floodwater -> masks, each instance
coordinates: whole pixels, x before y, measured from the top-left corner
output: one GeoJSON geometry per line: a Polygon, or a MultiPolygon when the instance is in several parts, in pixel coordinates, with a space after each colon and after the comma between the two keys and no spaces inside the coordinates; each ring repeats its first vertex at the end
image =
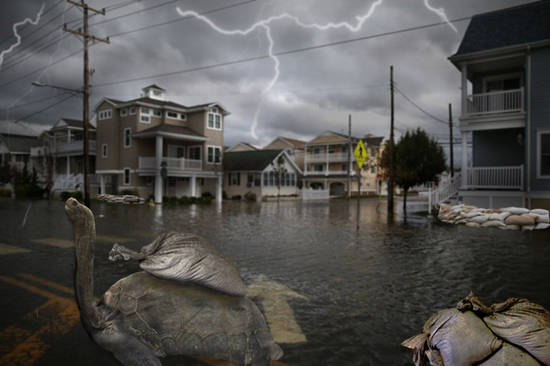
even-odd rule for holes
{"type": "MultiPolygon", "coordinates": [[[[410,352],[400,346],[401,341],[420,332],[426,319],[438,310],[452,306],[473,290],[485,303],[500,302],[509,297],[525,297],[550,309],[550,231],[512,232],[490,228],[478,229],[438,223],[427,217],[411,214],[406,223],[401,218],[391,225],[386,222],[385,203],[376,199],[366,199],[361,202],[360,230],[356,232],[356,201],[334,200],[328,202],[268,202],[264,203],[224,202],[222,208],[215,204],[203,206],[119,206],[96,203],[92,204],[99,234],[127,238],[125,245],[137,249],[166,229],[196,233],[208,239],[225,255],[235,261],[247,285],[262,276],[285,286],[304,297],[289,297],[287,301],[306,342],[281,345],[286,355],[281,361],[291,365],[412,365],[410,352]]],[[[29,249],[30,253],[0,257],[2,275],[23,271],[72,287],[73,249],[37,244],[32,239],[53,237],[72,240],[72,231],[64,214],[62,201],[34,201],[30,209],[23,229],[22,223],[30,201],[1,200],[0,205],[0,242],[29,249]]],[[[69,338],[63,338],[38,360],[37,365],[56,365],[68,363],[116,365],[109,355],[96,348],[78,325],[69,338]]],[[[116,280],[139,269],[135,264],[107,262],[107,254],[112,244],[107,240],[96,245],[96,295],[100,295],[116,280]]],[[[0,283],[3,292],[0,301],[0,330],[12,324],[19,315],[15,301],[25,295],[0,283]]],[[[176,361],[169,359],[163,364],[176,365],[176,361]]]]}

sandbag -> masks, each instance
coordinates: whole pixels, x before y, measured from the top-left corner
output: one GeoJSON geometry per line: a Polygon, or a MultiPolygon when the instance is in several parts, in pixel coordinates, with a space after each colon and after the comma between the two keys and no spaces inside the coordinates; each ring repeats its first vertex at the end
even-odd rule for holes
{"type": "Polygon", "coordinates": [[[511,215],[509,212],[501,212],[499,213],[493,213],[489,215],[489,220],[493,220],[504,221],[507,217],[511,215]]]}
{"type": "Polygon", "coordinates": [[[504,211],[509,212],[513,215],[520,215],[525,214],[530,212],[530,210],[526,208],[512,207],[506,207],[508,208],[503,208],[500,210],[504,211]]]}
{"type": "Polygon", "coordinates": [[[550,216],[548,215],[541,215],[529,213],[532,215],[536,216],[536,223],[550,223],[550,216]]]}
{"type": "Polygon", "coordinates": [[[470,220],[470,222],[474,222],[480,224],[482,224],[488,221],[489,220],[489,216],[484,214],[481,214],[481,215],[473,217],[470,220]]]}
{"type": "Polygon", "coordinates": [[[508,216],[504,221],[505,224],[510,225],[521,225],[519,226],[528,225],[535,225],[536,219],[537,218],[533,215],[525,214],[520,215],[516,215],[512,214],[513,215],[508,216]]]}
{"type": "Polygon", "coordinates": [[[473,222],[468,222],[467,221],[466,226],[470,227],[479,228],[481,225],[479,223],[473,222]]]}
{"type": "Polygon", "coordinates": [[[535,225],[525,225],[521,227],[521,230],[524,231],[533,231],[535,229],[535,225]]]}
{"type": "Polygon", "coordinates": [[[462,312],[456,309],[446,309],[435,314],[424,324],[424,333],[429,335],[427,343],[430,349],[437,349],[441,355],[445,366],[470,366],[486,358],[492,354],[502,346],[502,341],[497,338],[482,321],[471,311],[462,312]]]}
{"type": "Polygon", "coordinates": [[[535,230],[548,229],[550,226],[550,224],[546,223],[539,223],[535,226],[535,230]]]}
{"type": "Polygon", "coordinates": [[[508,230],[519,230],[522,228],[518,225],[506,225],[506,224],[503,226],[498,227],[499,229],[508,230]]]}
{"type": "Polygon", "coordinates": [[[526,352],[510,344],[503,342],[502,348],[495,353],[486,361],[479,364],[479,366],[540,366],[539,362],[526,352]]]}
{"type": "Polygon", "coordinates": [[[530,209],[530,213],[542,216],[549,216],[550,214],[550,212],[548,210],[544,209],[532,209],[531,211],[530,209]]]}
{"type": "Polygon", "coordinates": [[[462,215],[463,217],[468,218],[472,218],[478,216],[482,214],[479,210],[473,210],[469,212],[462,215]]]}
{"type": "Polygon", "coordinates": [[[521,299],[505,310],[484,317],[483,320],[494,334],[512,344],[524,349],[539,361],[546,365],[550,365],[550,313],[542,306],[532,303],[525,299],[521,299]]]}
{"type": "Polygon", "coordinates": [[[480,225],[483,227],[495,227],[506,226],[502,221],[496,220],[490,220],[492,221],[487,221],[480,225]]]}

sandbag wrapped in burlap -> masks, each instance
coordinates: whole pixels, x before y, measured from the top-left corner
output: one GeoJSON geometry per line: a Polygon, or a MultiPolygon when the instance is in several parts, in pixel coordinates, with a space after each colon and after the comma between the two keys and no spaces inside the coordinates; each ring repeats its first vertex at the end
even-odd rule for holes
{"type": "Polygon", "coordinates": [[[550,365],[550,313],[540,305],[534,304],[525,299],[520,299],[505,310],[497,312],[491,315],[484,317],[483,320],[492,331],[499,337],[511,343],[524,349],[541,362],[546,365],[550,365]]]}
{"type": "Polygon", "coordinates": [[[502,343],[472,311],[462,312],[456,309],[447,309],[438,312],[428,319],[424,326],[422,334],[411,338],[403,342],[403,346],[413,349],[413,360],[417,366],[424,365],[425,356],[432,365],[437,365],[441,359],[444,366],[470,366],[485,359],[501,347],[502,343]]]}
{"type": "Polygon", "coordinates": [[[486,361],[479,364],[479,366],[540,366],[539,362],[526,352],[508,343],[504,342],[502,348],[495,353],[486,361]]]}

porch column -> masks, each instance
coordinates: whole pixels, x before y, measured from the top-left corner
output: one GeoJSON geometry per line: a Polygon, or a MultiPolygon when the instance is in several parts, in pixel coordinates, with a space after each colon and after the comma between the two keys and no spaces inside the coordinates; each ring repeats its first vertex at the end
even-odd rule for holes
{"type": "Polygon", "coordinates": [[[462,132],[462,145],[461,172],[461,188],[464,189],[467,187],[468,166],[467,141],[467,132],[462,132]]]}
{"type": "Polygon", "coordinates": [[[104,174],[99,174],[100,182],[100,194],[105,194],[105,178],[104,174]]]}
{"type": "Polygon", "coordinates": [[[220,174],[217,179],[216,194],[216,201],[217,203],[221,203],[222,201],[222,177],[220,174]]]}
{"type": "Polygon", "coordinates": [[[196,176],[194,175],[190,178],[191,188],[191,194],[190,192],[191,197],[195,197],[196,195],[196,176]]]}
{"type": "Polygon", "coordinates": [[[156,173],[155,178],[154,195],[155,203],[162,203],[163,191],[163,181],[161,173],[161,167],[163,148],[163,136],[156,136],[156,173]]]}
{"type": "Polygon", "coordinates": [[[66,158],[66,176],[69,177],[70,175],[70,158],[68,155],[66,158]]]}
{"type": "Polygon", "coordinates": [[[461,101],[462,111],[461,115],[463,116],[467,114],[467,95],[468,87],[467,89],[468,84],[467,77],[467,64],[462,64],[461,67],[461,101]]]}
{"type": "Polygon", "coordinates": [[[71,141],[71,131],[69,128],[67,131],[67,143],[70,143],[71,141]]]}
{"type": "Polygon", "coordinates": [[[326,168],[325,175],[328,175],[329,173],[329,145],[326,145],[326,168]]]}

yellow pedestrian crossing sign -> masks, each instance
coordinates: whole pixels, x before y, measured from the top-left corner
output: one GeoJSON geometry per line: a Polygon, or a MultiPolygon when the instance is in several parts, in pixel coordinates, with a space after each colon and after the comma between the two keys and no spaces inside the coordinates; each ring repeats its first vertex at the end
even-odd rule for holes
{"type": "Polygon", "coordinates": [[[354,151],[354,155],[358,166],[361,169],[363,165],[367,158],[367,152],[362,140],[359,140],[359,141],[354,151]]]}

